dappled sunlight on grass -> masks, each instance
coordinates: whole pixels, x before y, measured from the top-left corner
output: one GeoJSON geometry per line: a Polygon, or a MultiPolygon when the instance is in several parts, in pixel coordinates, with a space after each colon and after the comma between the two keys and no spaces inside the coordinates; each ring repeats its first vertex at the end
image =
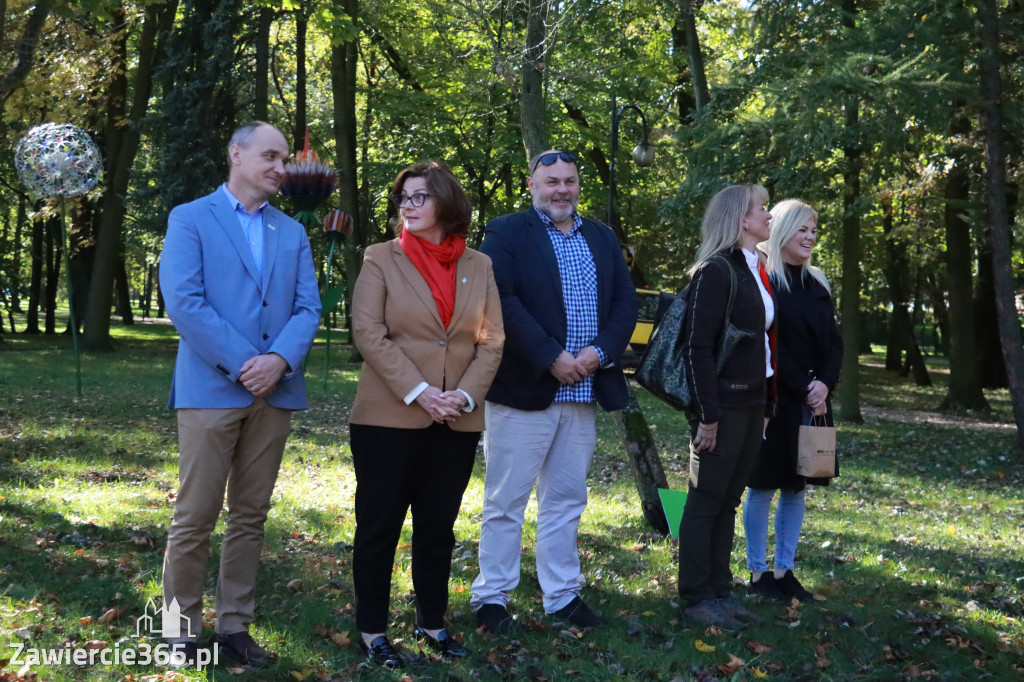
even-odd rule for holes
{"type": "MultiPolygon", "coordinates": [[[[531,498],[524,530],[521,585],[512,596],[511,610],[524,627],[513,642],[480,635],[468,601],[475,576],[485,473],[481,450],[456,525],[448,623],[474,653],[469,660],[449,665],[429,662],[412,670],[415,680],[482,679],[734,679],[719,670],[733,656],[743,660],[736,679],[755,679],[757,670],[775,680],[814,679],[1011,679],[1024,650],[1022,533],[1024,468],[1018,455],[1002,393],[990,392],[996,424],[919,417],[942,401],[945,376],[935,372],[936,387],[920,389],[877,366],[873,355],[862,370],[865,424],[838,424],[842,474],[830,487],[811,490],[796,571],[802,581],[828,600],[799,606],[751,605],[766,623],[737,634],[685,627],[676,622],[676,573],[685,549],[649,529],[639,507],[633,476],[614,419],[601,413],[589,484],[590,504],[582,519],[579,548],[586,585],[582,596],[611,622],[594,633],[576,633],[544,615],[535,567],[536,501],[531,498]]],[[[175,417],[165,406],[174,351],[172,331],[165,324],[118,328],[119,351],[84,356],[84,396],[74,396],[73,356],[60,339],[35,339],[0,357],[0,582],[0,649],[15,640],[42,646],[129,638],[147,599],[159,595],[162,551],[175,502],[177,450],[175,417]]],[[[351,571],[355,482],[348,445],[348,413],[359,372],[335,337],[325,389],[325,347],[318,343],[307,362],[310,409],[295,415],[270,514],[259,578],[255,636],[282,655],[280,661],[256,679],[319,679],[320,671],[341,679],[392,679],[366,667],[356,646],[351,571]]],[[[672,487],[687,485],[687,420],[640,391],[639,397],[672,487]]],[[[390,631],[406,652],[417,652],[410,633],[415,617],[410,570],[411,524],[405,526],[396,557],[390,631]]],[[[48,680],[123,680],[136,671],[48,669],[48,680]]],[[[731,563],[736,578],[746,578],[741,522],[731,563]]],[[[211,573],[206,587],[208,628],[215,587],[211,573]]],[[[215,563],[223,520],[213,545],[215,563]]]]}

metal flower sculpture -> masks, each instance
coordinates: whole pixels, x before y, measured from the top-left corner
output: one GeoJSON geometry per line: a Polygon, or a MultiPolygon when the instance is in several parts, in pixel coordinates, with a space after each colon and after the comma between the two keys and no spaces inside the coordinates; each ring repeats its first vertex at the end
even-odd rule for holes
{"type": "Polygon", "coordinates": [[[103,168],[102,158],[99,150],[89,135],[74,125],[47,123],[33,128],[18,143],[15,152],[15,164],[20,177],[30,192],[41,197],[74,197],[82,195],[98,184],[103,168]]]}
{"type": "Polygon", "coordinates": [[[330,360],[331,325],[329,321],[329,315],[338,305],[344,294],[345,288],[343,284],[331,288],[331,271],[335,246],[344,241],[345,237],[351,235],[354,227],[354,221],[352,215],[340,210],[335,210],[328,213],[323,220],[323,230],[330,243],[326,269],[325,292],[322,301],[322,308],[327,330],[326,339],[325,386],[326,391],[330,360]]]}
{"type": "Polygon", "coordinates": [[[280,189],[282,195],[290,199],[298,210],[294,218],[310,229],[319,224],[319,220],[313,211],[329,198],[336,185],[336,174],[329,164],[320,161],[315,151],[309,149],[308,130],[303,150],[295,154],[294,160],[285,165],[285,177],[280,189]]]}
{"type": "Polygon", "coordinates": [[[47,123],[32,128],[18,143],[15,150],[15,164],[19,176],[30,192],[42,198],[59,197],[61,210],[61,245],[66,275],[69,316],[75,354],[77,395],[81,396],[81,366],[70,267],[64,198],[80,196],[98,185],[103,169],[102,155],[88,134],[74,125],[47,123]]]}

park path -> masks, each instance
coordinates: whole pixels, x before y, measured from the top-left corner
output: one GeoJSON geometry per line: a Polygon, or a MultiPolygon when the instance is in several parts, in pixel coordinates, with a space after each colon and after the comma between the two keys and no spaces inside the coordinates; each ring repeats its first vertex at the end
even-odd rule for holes
{"type": "Polygon", "coordinates": [[[948,428],[1013,432],[1016,428],[1014,424],[1010,423],[986,421],[970,416],[896,408],[862,405],[860,409],[863,416],[867,419],[872,419],[913,423],[924,423],[948,428]]]}

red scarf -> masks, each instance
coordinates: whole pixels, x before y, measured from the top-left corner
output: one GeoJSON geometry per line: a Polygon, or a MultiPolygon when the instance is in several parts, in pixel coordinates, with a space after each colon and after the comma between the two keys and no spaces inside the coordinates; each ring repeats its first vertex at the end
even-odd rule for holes
{"type": "MultiPolygon", "coordinates": [[[[776,329],[777,325],[773,323],[771,327],[767,332],[769,343],[772,370],[777,370],[776,349],[776,329]]],[[[769,278],[763,263],[759,259],[758,264],[758,273],[763,284],[770,297],[774,300],[769,278]]],[[[769,391],[771,395],[775,395],[776,391],[776,386],[774,380],[770,382],[769,391]]],[[[775,319],[779,316],[776,308],[775,319]]],[[[773,380],[775,375],[773,373],[773,380]]]]}
{"type": "Polygon", "coordinates": [[[423,239],[403,228],[399,236],[400,246],[426,281],[436,302],[443,326],[447,329],[454,311],[456,272],[456,263],[463,254],[466,247],[465,237],[455,235],[448,235],[438,245],[423,239]]]}

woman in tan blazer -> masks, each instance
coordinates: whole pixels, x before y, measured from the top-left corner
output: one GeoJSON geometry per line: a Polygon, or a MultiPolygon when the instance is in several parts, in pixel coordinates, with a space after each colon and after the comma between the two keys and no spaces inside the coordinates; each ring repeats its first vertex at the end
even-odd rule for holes
{"type": "Polygon", "coordinates": [[[401,229],[398,239],[368,247],[353,293],[352,316],[354,342],[365,359],[350,417],[350,441],[357,481],[353,573],[356,597],[356,620],[369,661],[391,669],[402,668],[405,662],[386,637],[392,568],[402,525],[411,506],[413,521],[412,576],[417,603],[415,636],[444,658],[465,657],[469,652],[444,629],[455,521],[471,472],[484,420],[484,397],[499,365],[504,338],[499,298],[488,256],[465,247],[465,235],[471,220],[471,207],[462,187],[443,163],[428,161],[403,169],[392,186],[392,199],[399,209],[401,229]]]}

